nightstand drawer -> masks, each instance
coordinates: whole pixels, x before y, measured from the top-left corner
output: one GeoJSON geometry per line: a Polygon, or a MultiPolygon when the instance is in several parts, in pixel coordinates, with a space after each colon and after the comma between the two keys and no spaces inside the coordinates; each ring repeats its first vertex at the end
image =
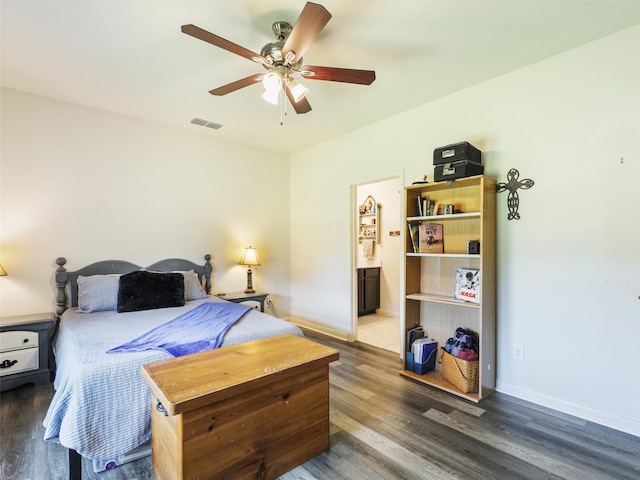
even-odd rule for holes
{"type": "Polygon", "coordinates": [[[36,370],[39,368],[39,350],[36,345],[36,348],[23,349],[7,352],[0,353],[0,376],[4,376],[27,371],[36,370]]]}
{"type": "Polygon", "coordinates": [[[16,350],[38,347],[38,332],[30,331],[6,331],[0,333],[0,352],[6,352],[16,350]]]}

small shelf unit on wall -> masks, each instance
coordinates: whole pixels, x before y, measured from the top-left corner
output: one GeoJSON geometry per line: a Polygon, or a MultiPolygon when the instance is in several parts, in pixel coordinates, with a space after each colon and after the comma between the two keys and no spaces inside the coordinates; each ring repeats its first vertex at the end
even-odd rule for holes
{"type": "MultiPolygon", "coordinates": [[[[401,314],[406,330],[421,324],[426,335],[438,341],[438,359],[441,355],[440,350],[458,327],[474,330],[479,336],[479,387],[477,392],[465,393],[443,378],[440,364],[436,361],[436,369],[421,375],[408,369],[406,364],[400,374],[475,402],[478,402],[495,390],[496,349],[495,344],[495,318],[496,290],[495,286],[496,224],[496,180],[482,175],[442,182],[414,185],[405,188],[405,211],[408,226],[423,223],[442,224],[444,253],[420,253],[415,251],[414,244],[410,234],[406,234],[405,249],[405,275],[403,285],[404,300],[401,314]],[[458,268],[480,269],[481,287],[479,304],[455,299],[454,293],[458,268]],[[427,199],[437,206],[454,205],[454,214],[441,215],[442,207],[430,215],[422,216],[418,209],[419,199],[427,199]],[[469,240],[480,242],[479,253],[468,253],[469,240]]],[[[403,336],[403,352],[410,347],[403,336]]]]}
{"type": "Polygon", "coordinates": [[[368,196],[364,203],[358,207],[358,236],[359,242],[366,240],[375,240],[375,243],[380,244],[380,237],[378,233],[380,222],[380,209],[381,205],[374,200],[372,196],[368,196]]]}

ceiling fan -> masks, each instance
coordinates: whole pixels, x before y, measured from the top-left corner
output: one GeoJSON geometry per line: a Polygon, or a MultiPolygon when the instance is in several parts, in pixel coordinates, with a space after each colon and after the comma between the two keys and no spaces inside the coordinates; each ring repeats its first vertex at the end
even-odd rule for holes
{"type": "Polygon", "coordinates": [[[284,92],[298,114],[310,112],[311,107],[305,96],[308,90],[292,76],[299,73],[304,79],[329,81],[369,85],[375,80],[375,72],[370,70],[361,70],[319,66],[303,65],[303,55],[314,40],[331,18],[331,14],[321,5],[307,2],[294,26],[284,21],[277,21],[271,26],[277,41],[266,44],[259,54],[191,24],[181,26],[182,32],[260,64],[266,69],[267,73],[255,74],[209,91],[213,95],[222,96],[262,81],[265,87],[264,99],[277,105],[280,97],[284,92]]]}

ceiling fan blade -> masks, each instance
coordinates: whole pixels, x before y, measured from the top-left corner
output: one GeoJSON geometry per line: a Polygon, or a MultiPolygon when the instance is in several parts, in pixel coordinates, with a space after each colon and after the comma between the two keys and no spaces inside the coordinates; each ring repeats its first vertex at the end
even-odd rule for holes
{"type": "Polygon", "coordinates": [[[300,73],[306,79],[331,81],[357,84],[370,85],[376,79],[375,71],[339,68],[318,66],[302,66],[300,73]]]}
{"type": "Polygon", "coordinates": [[[298,61],[304,54],[310,45],[328,22],[332,16],[322,5],[307,2],[286,41],[282,51],[284,56],[290,51],[295,52],[295,57],[287,60],[292,64],[298,61]]]}
{"type": "Polygon", "coordinates": [[[228,84],[209,91],[210,94],[218,96],[222,96],[231,93],[240,89],[254,84],[260,82],[263,78],[265,74],[256,74],[228,84]]]}
{"type": "Polygon", "coordinates": [[[182,32],[191,36],[238,55],[246,58],[257,63],[266,63],[266,59],[259,54],[238,45],[192,24],[188,24],[181,27],[182,32]]]}
{"type": "Polygon", "coordinates": [[[305,97],[296,102],[293,95],[288,87],[286,87],[285,90],[288,98],[297,114],[302,114],[307,113],[312,110],[310,105],[308,101],[305,97]]]}

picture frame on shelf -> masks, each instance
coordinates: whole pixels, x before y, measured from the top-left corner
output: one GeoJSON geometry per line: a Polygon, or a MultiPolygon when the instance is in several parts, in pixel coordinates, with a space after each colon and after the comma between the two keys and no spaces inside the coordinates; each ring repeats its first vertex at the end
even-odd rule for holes
{"type": "Polygon", "coordinates": [[[454,293],[454,299],[476,303],[480,303],[481,276],[479,269],[458,268],[456,274],[456,281],[454,293]]]}
{"type": "Polygon", "coordinates": [[[444,245],[443,224],[437,224],[421,223],[419,226],[419,253],[444,253],[444,245]]]}

